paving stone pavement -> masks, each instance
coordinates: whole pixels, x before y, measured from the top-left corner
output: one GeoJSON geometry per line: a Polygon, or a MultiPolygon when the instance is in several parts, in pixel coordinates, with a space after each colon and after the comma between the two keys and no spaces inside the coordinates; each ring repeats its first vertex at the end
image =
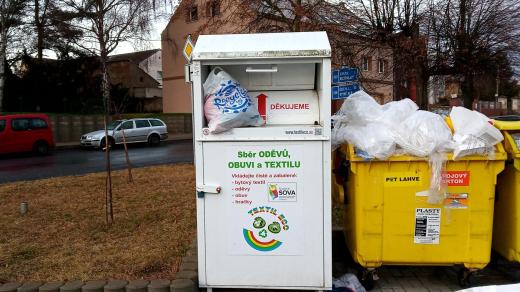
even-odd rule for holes
{"type": "MultiPolygon", "coordinates": [[[[386,266],[376,270],[379,280],[375,282],[374,288],[370,291],[381,292],[433,292],[456,291],[463,289],[459,284],[458,277],[458,273],[462,267],[449,267],[439,266],[433,267],[411,266],[386,266]]],[[[509,263],[497,256],[493,256],[493,260],[486,268],[471,275],[469,281],[470,287],[509,284],[514,283],[513,278],[520,280],[520,265],[509,263]]],[[[356,265],[349,256],[342,237],[342,232],[333,232],[333,276],[338,277],[346,273],[350,273],[357,274],[360,267],[356,265]]]]}
{"type": "MultiPolygon", "coordinates": [[[[447,267],[439,266],[433,267],[411,266],[386,266],[378,269],[377,273],[379,279],[370,291],[381,292],[439,292],[456,291],[464,289],[459,285],[458,276],[461,267],[447,267]]],[[[494,255],[491,263],[484,269],[473,274],[470,278],[470,287],[509,284],[514,283],[513,278],[520,282],[520,264],[511,264],[502,259],[498,256],[494,255]]],[[[358,274],[359,268],[352,260],[348,253],[344,242],[343,231],[336,229],[333,233],[333,276],[338,277],[346,273],[358,274]]],[[[293,290],[272,290],[250,289],[214,289],[214,291],[245,292],[262,292],[279,291],[290,292],[293,290]]],[[[196,261],[196,248],[194,247],[188,252],[191,256],[185,257],[187,263],[196,261]]]]}
{"type": "MultiPolygon", "coordinates": [[[[456,267],[420,267],[398,266],[387,266],[379,269],[377,273],[379,280],[375,282],[375,287],[370,291],[399,292],[405,291],[408,292],[434,292],[455,291],[463,289],[458,283],[457,273],[460,268],[456,267]]],[[[504,271],[500,271],[497,267],[491,266],[470,276],[470,287],[490,285],[509,284],[513,283],[511,279],[504,271]]],[[[333,268],[334,276],[338,277],[347,272],[358,273],[353,264],[346,264],[343,262],[335,262],[333,268]]]]}

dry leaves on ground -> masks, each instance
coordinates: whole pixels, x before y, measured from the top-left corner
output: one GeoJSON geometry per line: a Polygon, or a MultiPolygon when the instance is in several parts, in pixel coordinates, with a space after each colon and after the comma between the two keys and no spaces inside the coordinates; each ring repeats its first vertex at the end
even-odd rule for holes
{"type": "Polygon", "coordinates": [[[128,183],[126,170],[115,171],[113,177],[115,223],[108,228],[105,223],[105,173],[100,173],[5,184],[0,186],[0,282],[5,281],[96,279],[172,278],[176,272],[181,258],[188,248],[196,233],[194,170],[191,164],[181,164],[133,169],[134,183],[128,183]],[[19,213],[19,206],[22,201],[29,202],[29,213],[23,217],[19,213]]]}

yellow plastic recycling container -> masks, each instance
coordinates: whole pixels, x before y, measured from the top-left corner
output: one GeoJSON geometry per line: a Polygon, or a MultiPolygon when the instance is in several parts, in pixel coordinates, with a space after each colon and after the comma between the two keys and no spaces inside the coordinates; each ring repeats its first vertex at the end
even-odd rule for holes
{"type": "Polygon", "coordinates": [[[520,151],[516,141],[520,141],[520,121],[495,121],[494,125],[501,130],[504,136],[504,146],[508,156],[508,160],[504,171],[498,177],[498,183],[495,204],[495,209],[493,241],[493,249],[509,261],[513,261],[520,262],[520,151]]]}
{"type": "Polygon", "coordinates": [[[410,156],[394,156],[386,160],[366,160],[356,155],[353,146],[343,145],[335,154],[333,188],[333,195],[336,201],[345,203],[344,229],[347,246],[354,260],[368,270],[385,265],[451,265],[462,264],[469,270],[485,268],[489,261],[491,252],[495,187],[498,175],[504,168],[505,161],[507,156],[502,145],[498,143],[493,159],[487,156],[466,156],[454,162],[451,153],[447,155],[446,169],[441,176],[447,188],[447,197],[439,204],[427,204],[431,173],[428,159],[410,156]]]}

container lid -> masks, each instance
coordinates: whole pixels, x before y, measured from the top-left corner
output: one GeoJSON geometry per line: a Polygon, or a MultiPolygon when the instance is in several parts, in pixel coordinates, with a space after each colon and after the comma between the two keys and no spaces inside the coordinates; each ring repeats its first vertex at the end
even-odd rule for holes
{"type": "MultiPolygon", "coordinates": [[[[420,157],[408,155],[395,155],[390,157],[385,160],[377,160],[379,159],[368,160],[364,158],[357,155],[354,146],[350,144],[344,144],[340,146],[344,152],[348,154],[348,160],[352,162],[400,162],[423,161],[428,161],[429,157],[420,157]]],[[[495,144],[495,152],[492,158],[486,155],[471,155],[462,157],[456,160],[458,161],[498,161],[507,159],[507,154],[502,143],[495,144]]],[[[453,158],[453,153],[447,153],[446,157],[448,161],[455,161],[453,158]]]]}
{"type": "Polygon", "coordinates": [[[280,58],[311,57],[331,57],[331,47],[326,32],[294,32],[290,33],[271,33],[247,34],[199,35],[193,53],[193,60],[245,59],[280,58]]]}
{"type": "MultiPolygon", "coordinates": [[[[502,130],[520,130],[520,119],[517,120],[513,118],[507,119],[499,119],[503,117],[497,117],[493,119],[493,124],[497,129],[502,130]]],[[[518,116],[514,116],[512,117],[516,117],[518,116]]]]}

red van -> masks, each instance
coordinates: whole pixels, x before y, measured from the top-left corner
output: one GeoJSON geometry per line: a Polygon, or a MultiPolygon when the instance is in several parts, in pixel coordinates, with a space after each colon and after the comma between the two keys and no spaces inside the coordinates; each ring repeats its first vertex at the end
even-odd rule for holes
{"type": "Polygon", "coordinates": [[[43,155],[48,154],[51,149],[55,147],[52,129],[47,115],[43,114],[15,114],[13,115],[0,115],[0,154],[19,152],[27,152],[32,151],[38,154],[43,155]]]}

